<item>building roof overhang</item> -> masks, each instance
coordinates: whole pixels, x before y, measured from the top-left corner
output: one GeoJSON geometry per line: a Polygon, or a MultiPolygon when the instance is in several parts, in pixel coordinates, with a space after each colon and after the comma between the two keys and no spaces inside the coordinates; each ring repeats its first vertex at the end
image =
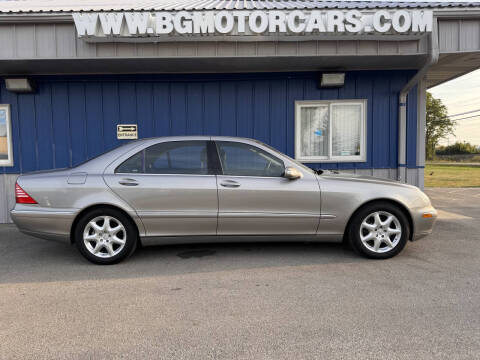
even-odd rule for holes
{"type": "Polygon", "coordinates": [[[438,63],[432,66],[427,75],[427,83],[430,87],[464,74],[480,67],[480,2],[432,2],[282,0],[276,1],[254,0],[85,0],[75,3],[68,0],[10,0],[0,2],[0,22],[2,29],[0,36],[0,75],[21,74],[142,73],[176,72],[304,71],[338,69],[350,70],[419,69],[426,61],[428,49],[428,34],[322,34],[302,36],[229,36],[193,39],[178,37],[152,39],[140,38],[131,39],[87,37],[79,38],[73,25],[72,12],[128,12],[238,10],[312,10],[357,9],[363,12],[373,12],[379,9],[394,9],[433,10],[436,26],[433,34],[438,40],[440,57],[438,63]]]}
{"type": "Polygon", "coordinates": [[[480,6],[477,2],[439,1],[342,1],[320,0],[279,0],[275,1],[265,0],[138,0],[83,0],[75,3],[70,0],[51,0],[47,1],[33,0],[11,0],[0,2],[0,13],[57,13],[87,11],[101,12],[114,11],[169,11],[192,10],[268,10],[273,9],[280,10],[303,9],[358,9],[362,10],[391,9],[435,9],[436,11],[470,9],[480,6]]]}

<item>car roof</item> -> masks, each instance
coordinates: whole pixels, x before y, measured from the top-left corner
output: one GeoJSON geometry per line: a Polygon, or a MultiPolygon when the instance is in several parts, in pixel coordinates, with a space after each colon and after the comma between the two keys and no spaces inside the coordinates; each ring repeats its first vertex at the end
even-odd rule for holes
{"type": "MultiPolygon", "coordinates": [[[[240,142],[259,146],[266,145],[256,140],[247,138],[230,136],[198,136],[193,135],[189,136],[170,136],[146,138],[130,141],[123,144],[94,158],[88,160],[74,167],[76,171],[103,171],[108,164],[110,164],[125,154],[129,153],[135,149],[145,148],[162,142],[179,141],[189,141],[193,140],[206,141],[210,140],[217,141],[229,141],[240,142]]],[[[284,156],[284,154],[279,153],[276,155],[280,155],[284,156]]],[[[270,148],[269,151],[274,150],[270,148]]]]}
{"type": "Polygon", "coordinates": [[[225,140],[236,141],[240,140],[249,141],[256,141],[253,139],[244,137],[226,136],[213,136],[187,135],[185,136],[174,136],[154,137],[146,138],[135,140],[139,142],[164,140],[165,141],[171,141],[192,140],[225,140]]]}

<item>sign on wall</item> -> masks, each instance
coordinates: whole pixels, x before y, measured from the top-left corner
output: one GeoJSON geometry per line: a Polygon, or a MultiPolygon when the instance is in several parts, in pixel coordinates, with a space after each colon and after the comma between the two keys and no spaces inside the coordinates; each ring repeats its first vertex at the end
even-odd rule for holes
{"type": "Polygon", "coordinates": [[[138,139],[138,128],[137,124],[119,124],[121,125],[117,125],[117,139],[121,140],[130,139],[138,139]]]}
{"type": "Polygon", "coordinates": [[[186,37],[224,35],[238,36],[247,35],[293,34],[302,35],[317,33],[337,34],[361,34],[365,33],[384,34],[403,34],[432,32],[433,12],[429,10],[403,10],[380,10],[373,12],[362,12],[358,10],[328,10],[324,11],[316,10],[307,11],[301,10],[284,11],[278,10],[263,10],[247,11],[243,10],[156,12],[113,12],[91,13],[74,13],[73,17],[78,35],[83,38],[130,38],[135,37],[150,38],[170,36],[181,36],[186,37]]]}

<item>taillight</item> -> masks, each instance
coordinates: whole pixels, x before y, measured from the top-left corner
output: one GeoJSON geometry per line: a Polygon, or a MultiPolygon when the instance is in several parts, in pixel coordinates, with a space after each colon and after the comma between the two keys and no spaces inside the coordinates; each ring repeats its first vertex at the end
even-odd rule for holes
{"type": "Polygon", "coordinates": [[[27,193],[16,183],[15,186],[15,191],[16,203],[23,204],[37,204],[37,202],[27,193]]]}

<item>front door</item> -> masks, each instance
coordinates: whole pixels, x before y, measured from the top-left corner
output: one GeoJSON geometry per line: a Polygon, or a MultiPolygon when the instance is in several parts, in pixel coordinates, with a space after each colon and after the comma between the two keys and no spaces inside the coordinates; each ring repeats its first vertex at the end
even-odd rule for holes
{"type": "Polygon", "coordinates": [[[285,167],[284,162],[273,154],[252,144],[232,141],[216,141],[218,155],[220,159],[221,175],[217,175],[219,204],[218,235],[270,235],[315,234],[319,223],[320,211],[320,194],[318,182],[314,175],[301,170],[303,177],[295,180],[290,180],[283,177],[285,167]]]}
{"type": "Polygon", "coordinates": [[[117,167],[115,174],[105,175],[105,179],[110,188],[126,201],[135,209],[145,225],[147,236],[212,235],[216,235],[218,206],[216,177],[209,167],[207,151],[207,141],[193,140],[189,141],[177,141],[161,142],[145,149],[136,154],[117,167]]]}

